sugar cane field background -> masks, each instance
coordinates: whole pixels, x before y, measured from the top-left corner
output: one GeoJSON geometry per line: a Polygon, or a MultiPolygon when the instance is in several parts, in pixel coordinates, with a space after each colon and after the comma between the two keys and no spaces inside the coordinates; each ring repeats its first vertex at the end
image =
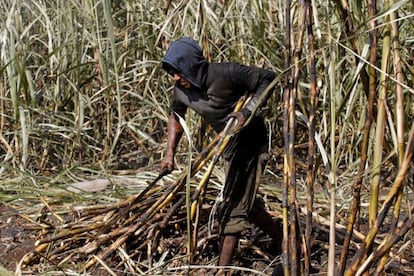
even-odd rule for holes
{"type": "Polygon", "coordinates": [[[264,171],[259,192],[269,212],[283,223],[284,232],[283,255],[274,256],[267,236],[255,228],[242,236],[231,270],[234,275],[270,275],[276,265],[282,264],[286,275],[408,275],[414,273],[413,211],[414,94],[414,1],[379,0],[300,0],[197,0],[140,1],[124,0],[49,1],[37,0],[1,0],[0,8],[0,275],[170,275],[197,274],[214,275],[218,254],[218,226],[215,208],[226,173],[221,159],[212,167],[216,136],[193,111],[189,111],[184,126],[186,132],[177,151],[175,171],[149,186],[157,178],[166,143],[166,126],[173,81],[161,68],[160,61],[172,41],[183,36],[191,37],[199,42],[210,62],[237,62],[273,70],[277,75],[270,98],[261,110],[266,122],[269,138],[264,171]]]}

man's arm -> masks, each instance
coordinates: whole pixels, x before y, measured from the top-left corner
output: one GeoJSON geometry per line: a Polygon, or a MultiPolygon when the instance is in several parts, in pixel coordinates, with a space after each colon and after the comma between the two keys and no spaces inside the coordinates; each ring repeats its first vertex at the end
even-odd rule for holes
{"type": "MultiPolygon", "coordinates": [[[[237,122],[234,130],[241,128],[245,123],[257,103],[258,100],[267,87],[273,80],[276,76],[275,73],[269,70],[254,67],[237,64],[235,64],[233,68],[233,82],[237,84],[244,89],[240,89],[242,90],[249,91],[251,97],[248,102],[246,106],[242,108],[239,112],[233,112],[228,116],[235,118],[237,122]]],[[[270,92],[267,97],[264,102],[266,102],[270,95],[270,92]]]]}
{"type": "Polygon", "coordinates": [[[169,172],[173,171],[174,167],[174,161],[175,151],[179,141],[183,133],[183,129],[175,113],[171,111],[170,116],[168,120],[167,127],[167,145],[165,155],[160,167],[161,171],[168,169],[169,172]]]}
{"type": "MultiPolygon", "coordinates": [[[[251,99],[245,108],[248,112],[251,112],[254,108],[257,103],[258,100],[269,84],[273,81],[276,76],[277,75],[273,72],[269,70],[257,68],[255,68],[251,69],[257,71],[258,77],[258,79],[256,83],[251,83],[254,85],[254,89],[250,90],[253,94],[251,99]]],[[[266,103],[270,95],[270,92],[268,96],[264,101],[266,103]]]]}

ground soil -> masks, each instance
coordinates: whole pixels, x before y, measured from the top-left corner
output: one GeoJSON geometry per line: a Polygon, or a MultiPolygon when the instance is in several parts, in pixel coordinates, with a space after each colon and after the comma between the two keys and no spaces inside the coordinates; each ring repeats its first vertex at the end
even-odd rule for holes
{"type": "Polygon", "coordinates": [[[10,207],[4,205],[0,205],[0,264],[9,271],[15,271],[17,266],[25,255],[26,254],[34,250],[34,243],[36,239],[36,232],[32,230],[28,229],[27,223],[28,221],[20,216],[18,211],[10,207]]]}
{"type": "MultiPolygon", "coordinates": [[[[25,255],[32,252],[35,248],[34,244],[39,235],[39,229],[34,228],[35,223],[24,215],[27,210],[18,210],[8,205],[0,203],[0,264],[10,272],[14,272],[18,269],[25,255]]],[[[266,243],[260,243],[263,237],[261,233],[252,231],[253,233],[245,237],[235,258],[235,265],[263,271],[270,263],[268,256],[272,255],[271,250],[266,243]]],[[[386,270],[382,275],[414,275],[414,244],[413,240],[405,239],[393,247],[393,251],[386,270]]],[[[314,246],[312,249],[312,262],[313,268],[312,275],[326,275],[327,265],[329,235],[326,227],[315,225],[317,230],[314,236],[314,246]]],[[[199,256],[198,263],[216,263],[218,252],[217,246],[218,240],[211,240],[204,253],[199,256]]],[[[367,222],[362,219],[358,229],[364,234],[368,231],[367,222]]],[[[213,270],[206,270],[201,274],[206,275],[214,275],[213,270]]],[[[174,238],[169,238],[167,247],[175,244],[174,238]]],[[[355,252],[355,247],[350,249],[350,260],[355,252]]],[[[383,233],[379,233],[379,236],[384,236],[386,228],[383,233]]],[[[338,257],[340,253],[340,246],[338,246],[338,257]]],[[[270,276],[274,263],[271,270],[267,270],[270,276]]],[[[3,276],[1,269],[0,270],[0,275],[3,276]]],[[[252,275],[243,273],[240,275],[252,275]]],[[[337,243],[341,243],[340,238],[337,243]]]]}

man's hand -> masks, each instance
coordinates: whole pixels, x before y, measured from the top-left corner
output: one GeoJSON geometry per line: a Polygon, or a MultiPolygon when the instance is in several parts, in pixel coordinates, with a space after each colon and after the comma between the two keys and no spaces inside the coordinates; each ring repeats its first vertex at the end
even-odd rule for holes
{"type": "Polygon", "coordinates": [[[242,109],[241,111],[235,112],[230,113],[227,117],[230,119],[230,118],[234,118],[235,120],[235,122],[232,131],[235,132],[242,128],[244,125],[250,114],[250,113],[251,112],[246,109],[242,109]]]}
{"type": "Polygon", "coordinates": [[[174,159],[172,155],[167,154],[164,158],[162,162],[161,163],[160,168],[160,172],[162,172],[166,170],[168,170],[169,173],[173,171],[174,169],[174,159]]]}
{"type": "Polygon", "coordinates": [[[161,163],[160,168],[160,172],[164,172],[164,170],[168,170],[169,173],[173,171],[174,169],[174,162],[175,150],[183,132],[183,129],[180,124],[179,121],[174,112],[171,112],[170,115],[167,125],[167,143],[166,152],[163,160],[161,163]]]}

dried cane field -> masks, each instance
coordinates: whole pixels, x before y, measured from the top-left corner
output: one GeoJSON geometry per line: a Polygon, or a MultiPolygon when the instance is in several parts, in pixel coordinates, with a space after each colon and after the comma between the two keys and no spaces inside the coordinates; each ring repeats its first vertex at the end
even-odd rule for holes
{"type": "Polygon", "coordinates": [[[237,62],[272,69],[277,75],[273,93],[261,112],[265,117],[269,135],[266,163],[259,192],[271,214],[283,223],[283,254],[276,257],[268,237],[256,228],[242,236],[231,270],[235,275],[271,275],[275,266],[282,263],[285,275],[360,275],[367,272],[379,275],[408,275],[414,273],[413,215],[414,87],[414,2],[406,0],[304,0],[300,1],[252,0],[170,0],[166,1],[96,0],[1,0],[0,8],[0,275],[169,275],[196,274],[215,275],[218,252],[218,225],[215,211],[225,175],[224,165],[220,159],[213,165],[221,144],[195,113],[189,110],[184,127],[186,132],[178,149],[175,172],[150,185],[157,178],[166,143],[166,125],[173,82],[161,69],[160,62],[170,42],[182,36],[189,36],[198,40],[210,62],[237,62]]]}

